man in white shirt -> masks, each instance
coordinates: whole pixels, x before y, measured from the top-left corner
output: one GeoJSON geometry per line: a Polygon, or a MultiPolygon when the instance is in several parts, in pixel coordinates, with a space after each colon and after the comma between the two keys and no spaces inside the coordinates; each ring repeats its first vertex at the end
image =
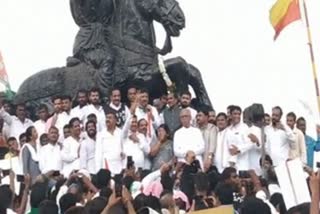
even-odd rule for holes
{"type": "Polygon", "coordinates": [[[230,157],[229,161],[231,165],[232,166],[236,167],[237,170],[249,170],[250,168],[249,155],[249,150],[253,148],[252,147],[253,145],[248,137],[248,126],[240,121],[241,119],[241,115],[242,111],[240,107],[238,106],[233,105],[230,109],[231,121],[231,125],[227,128],[226,137],[225,135],[226,144],[229,148],[229,151],[232,156],[230,157]]]}
{"type": "Polygon", "coordinates": [[[266,150],[267,152],[270,156],[273,162],[274,166],[278,166],[281,162],[287,161],[289,157],[290,148],[294,147],[295,141],[295,136],[293,132],[288,126],[281,123],[282,111],[282,109],[278,106],[277,106],[272,109],[272,126],[269,126],[265,128],[265,133],[267,138],[266,145],[266,150]]]}
{"type": "Polygon", "coordinates": [[[39,154],[39,167],[42,174],[44,174],[50,171],[61,171],[62,167],[61,152],[61,146],[58,142],[59,134],[59,130],[55,127],[54,126],[49,129],[48,137],[49,139],[49,143],[41,148],[39,154]]]}
{"type": "Polygon", "coordinates": [[[62,105],[61,96],[54,96],[53,98],[52,96],[51,103],[52,101],[54,111],[50,118],[47,120],[46,125],[46,133],[48,133],[50,127],[54,125],[57,119],[59,113],[60,114],[63,110],[62,105]]]}
{"type": "Polygon", "coordinates": [[[83,122],[85,120],[84,115],[85,115],[85,111],[84,111],[86,106],[87,106],[88,99],[87,92],[84,90],[79,90],[77,94],[77,103],[78,105],[74,107],[71,111],[72,118],[77,117],[83,122]]]}
{"type": "MultiPolygon", "coordinates": [[[[145,159],[147,159],[150,152],[150,146],[147,141],[146,137],[141,133],[138,132],[138,124],[136,116],[132,115],[126,120],[122,131],[123,147],[123,151],[126,156],[126,157],[131,156],[135,164],[135,167],[144,169],[148,168],[148,163],[146,163],[145,159]]],[[[126,165],[127,164],[125,160],[124,162],[124,169],[126,165]]]]}
{"type": "Polygon", "coordinates": [[[214,158],[214,164],[217,168],[220,173],[222,173],[224,169],[230,166],[229,161],[231,154],[229,153],[229,149],[227,143],[226,145],[225,137],[227,128],[228,120],[228,116],[224,113],[219,113],[216,118],[216,122],[218,130],[217,137],[217,141],[215,153],[214,158]]]}
{"type": "MultiPolygon", "coordinates": [[[[155,132],[150,135],[148,133],[148,124],[147,120],[143,119],[140,119],[138,122],[138,132],[144,136],[146,140],[148,146],[150,146],[157,142],[157,137],[155,132]]],[[[151,162],[148,156],[145,156],[145,169],[150,169],[151,167],[151,162]]]]}
{"type": "Polygon", "coordinates": [[[196,121],[197,111],[191,107],[191,101],[192,97],[190,92],[189,91],[185,91],[180,94],[180,104],[183,110],[184,109],[189,109],[191,114],[191,124],[192,126],[196,126],[196,121]]]}
{"type": "Polygon", "coordinates": [[[137,116],[137,120],[139,121],[144,118],[147,122],[147,138],[153,138],[154,135],[155,137],[155,131],[160,124],[161,122],[157,109],[149,104],[149,95],[147,90],[146,92],[143,88],[137,96],[137,101],[133,107],[135,110],[135,115],[137,116]]]}
{"type": "Polygon", "coordinates": [[[91,89],[89,93],[89,102],[90,104],[85,107],[84,112],[85,112],[84,119],[84,125],[87,121],[87,117],[91,114],[95,114],[97,118],[97,131],[99,132],[105,129],[106,125],[105,126],[106,120],[105,112],[103,108],[100,104],[100,93],[99,89],[95,88],[93,89],[91,89]]]}
{"type": "Polygon", "coordinates": [[[173,145],[174,143],[174,154],[178,159],[179,162],[185,162],[185,158],[188,151],[192,151],[196,154],[196,159],[199,160],[201,167],[203,167],[203,155],[205,151],[205,144],[201,131],[197,128],[191,126],[191,113],[189,109],[182,109],[180,114],[180,118],[182,126],[181,128],[177,130],[174,136],[173,145]]]}
{"type": "Polygon", "coordinates": [[[295,141],[294,146],[291,146],[290,149],[289,157],[292,159],[294,159],[299,158],[302,162],[303,164],[307,164],[306,146],[304,134],[300,130],[295,127],[296,121],[296,115],[292,112],[291,112],[287,114],[286,120],[287,124],[291,129],[292,130],[294,135],[295,135],[295,141]]]}
{"type": "Polygon", "coordinates": [[[77,118],[72,118],[69,124],[71,132],[71,136],[65,139],[63,142],[61,153],[62,163],[63,161],[63,167],[62,172],[65,177],[69,177],[70,173],[74,170],[76,170],[80,169],[80,160],[79,156],[80,150],[80,146],[81,138],[80,140],[81,128],[81,123],[79,119],[77,118]]]}
{"type": "Polygon", "coordinates": [[[124,156],[122,143],[121,136],[121,131],[116,125],[116,117],[114,113],[110,112],[106,112],[106,129],[102,130],[98,135],[96,145],[95,159],[96,163],[96,171],[99,171],[101,169],[109,169],[113,175],[118,174],[122,171],[123,161],[124,156]]]}
{"type": "Polygon", "coordinates": [[[39,120],[38,120],[33,124],[37,131],[39,139],[42,134],[47,133],[46,130],[46,125],[49,115],[48,108],[46,104],[41,104],[38,109],[38,114],[39,120]]]}
{"type": "Polygon", "coordinates": [[[86,124],[86,130],[87,136],[86,138],[82,140],[80,148],[80,168],[82,169],[86,169],[90,174],[94,174],[98,171],[96,171],[95,162],[95,156],[96,138],[97,132],[96,127],[96,123],[93,121],[89,120],[86,124]]]}
{"type": "Polygon", "coordinates": [[[111,90],[110,101],[110,103],[109,104],[105,106],[105,111],[108,112],[112,112],[116,115],[117,119],[117,126],[120,128],[122,128],[126,120],[130,115],[130,112],[127,106],[123,103],[121,103],[121,94],[120,89],[116,88],[115,88],[111,90]]]}
{"type": "Polygon", "coordinates": [[[9,137],[14,137],[19,140],[19,136],[23,133],[25,133],[26,129],[33,125],[33,123],[30,119],[26,118],[26,109],[25,104],[18,104],[16,107],[16,115],[18,116],[12,116],[9,114],[0,106],[1,110],[0,111],[0,116],[9,127],[9,137]]]}
{"type": "Polygon", "coordinates": [[[262,172],[260,164],[260,160],[262,157],[263,152],[262,147],[262,127],[264,127],[264,112],[261,105],[259,104],[255,104],[248,108],[247,108],[248,113],[249,117],[248,116],[248,121],[251,125],[249,129],[248,130],[248,135],[247,135],[251,142],[252,146],[249,152],[249,163],[250,169],[254,170],[255,172],[258,176],[262,175],[262,172]],[[261,109],[258,108],[261,107],[261,109]]]}
{"type": "Polygon", "coordinates": [[[70,96],[66,95],[61,97],[62,105],[62,112],[59,114],[57,114],[57,118],[52,125],[52,126],[56,126],[59,130],[59,141],[61,142],[64,140],[63,131],[64,126],[68,124],[72,118],[71,111],[72,103],[72,99],[70,96]]]}

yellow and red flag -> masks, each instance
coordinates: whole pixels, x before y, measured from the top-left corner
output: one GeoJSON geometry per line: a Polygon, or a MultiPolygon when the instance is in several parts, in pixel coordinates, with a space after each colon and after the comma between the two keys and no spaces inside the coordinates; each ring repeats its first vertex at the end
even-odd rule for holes
{"type": "Polygon", "coordinates": [[[299,0],[277,0],[276,2],[270,10],[270,21],[275,31],[274,41],[278,37],[280,33],[285,27],[291,23],[300,19],[301,19],[301,16],[299,4],[299,0]]]}

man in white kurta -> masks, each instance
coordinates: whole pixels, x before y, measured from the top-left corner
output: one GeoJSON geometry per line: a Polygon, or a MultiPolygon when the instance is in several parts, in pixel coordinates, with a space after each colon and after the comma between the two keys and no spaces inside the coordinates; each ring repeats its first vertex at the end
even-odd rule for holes
{"type": "Polygon", "coordinates": [[[227,115],[224,113],[219,113],[216,118],[216,122],[218,130],[217,137],[217,141],[215,153],[214,158],[214,164],[217,168],[220,173],[222,173],[224,169],[230,166],[229,161],[231,154],[230,156],[228,145],[226,145],[225,137],[227,128],[227,115]]]}
{"type": "Polygon", "coordinates": [[[78,105],[73,108],[72,108],[71,112],[72,118],[77,117],[83,122],[84,120],[85,110],[85,106],[86,108],[88,100],[87,96],[87,92],[83,90],[79,90],[77,94],[77,101],[78,105]]]}
{"type": "Polygon", "coordinates": [[[49,143],[41,148],[39,154],[39,167],[42,174],[44,174],[50,171],[60,171],[62,170],[61,149],[61,145],[58,143],[59,133],[58,129],[55,127],[51,127],[49,130],[48,137],[49,139],[49,143]]]}
{"type": "Polygon", "coordinates": [[[191,126],[191,114],[190,110],[186,109],[182,109],[180,114],[180,118],[182,126],[181,128],[177,130],[174,136],[173,145],[174,143],[174,154],[178,159],[179,162],[185,162],[185,158],[188,151],[192,151],[196,154],[196,159],[199,160],[201,167],[203,167],[203,156],[205,148],[205,143],[201,131],[197,128],[191,126]]]}
{"type": "Polygon", "coordinates": [[[118,174],[122,171],[123,165],[123,159],[124,157],[123,152],[123,148],[121,138],[122,134],[120,129],[116,127],[116,118],[115,114],[106,112],[106,126],[107,128],[98,133],[96,145],[95,159],[96,163],[96,171],[99,171],[101,169],[109,169],[113,175],[118,174]]]}
{"type": "Polygon", "coordinates": [[[260,165],[260,160],[262,156],[262,139],[261,141],[262,134],[262,129],[254,124],[248,130],[248,135],[252,144],[252,146],[249,152],[249,169],[251,169],[255,170],[255,171],[258,176],[262,175],[262,171],[260,165]]]}
{"type": "Polygon", "coordinates": [[[290,147],[294,147],[295,141],[295,137],[292,130],[286,125],[281,123],[282,111],[280,107],[274,107],[272,110],[272,125],[265,128],[265,132],[267,140],[266,143],[266,151],[270,156],[273,162],[274,166],[278,166],[281,163],[288,160],[289,157],[290,147]]]}
{"type": "Polygon", "coordinates": [[[44,104],[43,104],[39,106],[38,110],[38,114],[39,120],[38,120],[33,124],[37,131],[38,135],[38,142],[42,134],[46,133],[46,124],[49,116],[48,107],[44,104]]]}
{"type": "Polygon", "coordinates": [[[229,160],[230,163],[238,170],[249,170],[250,168],[249,155],[249,151],[252,147],[252,143],[250,141],[248,137],[248,126],[245,124],[240,122],[241,118],[241,108],[237,106],[233,106],[230,108],[231,124],[227,129],[226,135],[225,138],[225,144],[228,145],[230,154],[232,155],[229,160]]]}
{"type": "MultiPolygon", "coordinates": [[[[138,124],[136,116],[134,116],[130,115],[125,122],[122,132],[123,147],[123,151],[126,156],[126,157],[131,156],[135,164],[136,169],[137,168],[148,169],[148,163],[146,163],[146,159],[150,152],[150,146],[147,141],[146,137],[141,133],[138,132],[138,124]]],[[[126,159],[124,162],[124,169],[126,166],[126,159]]]]}
{"type": "Polygon", "coordinates": [[[149,95],[147,91],[142,91],[138,96],[138,103],[136,104],[137,106],[134,113],[137,117],[137,120],[145,119],[147,121],[148,125],[147,130],[147,138],[152,138],[153,135],[155,135],[155,130],[157,129],[161,122],[161,119],[157,110],[155,107],[148,104],[149,102],[149,95]]]}
{"type": "Polygon", "coordinates": [[[87,170],[89,173],[94,174],[98,171],[96,171],[95,162],[95,156],[96,138],[97,132],[96,127],[96,123],[93,121],[88,121],[86,124],[86,137],[81,141],[80,152],[80,168],[83,169],[87,170]]]}
{"type": "Polygon", "coordinates": [[[305,139],[304,135],[301,130],[299,130],[296,126],[295,128],[296,120],[296,115],[292,112],[291,112],[287,114],[287,124],[291,129],[292,130],[295,137],[295,141],[294,146],[291,146],[289,155],[290,159],[294,159],[299,158],[302,162],[303,164],[307,164],[307,160],[306,147],[305,139]]]}
{"type": "Polygon", "coordinates": [[[33,123],[30,119],[26,118],[26,110],[24,105],[17,105],[16,110],[16,116],[8,114],[1,106],[0,112],[0,116],[9,127],[9,137],[14,137],[19,140],[19,136],[23,133],[25,133],[26,129],[33,125],[33,123]]]}
{"type": "Polygon", "coordinates": [[[105,113],[103,108],[100,104],[100,95],[99,91],[95,90],[91,90],[89,93],[89,100],[90,104],[85,107],[84,106],[83,112],[84,110],[84,119],[83,123],[84,125],[87,121],[87,117],[91,114],[95,114],[97,118],[97,131],[99,132],[105,129],[106,125],[105,126],[106,120],[105,113]]]}
{"type": "Polygon", "coordinates": [[[70,120],[72,119],[71,110],[71,104],[72,106],[71,97],[69,96],[64,96],[61,98],[62,102],[62,111],[59,113],[54,115],[54,117],[52,121],[51,126],[54,126],[58,128],[59,132],[59,141],[62,142],[64,141],[64,134],[63,130],[65,126],[65,125],[69,124],[70,120]]]}
{"type": "Polygon", "coordinates": [[[71,172],[74,170],[79,170],[80,168],[80,160],[79,156],[80,150],[80,146],[81,138],[80,140],[81,130],[81,126],[80,128],[81,123],[79,119],[77,118],[73,118],[75,119],[71,119],[70,124],[71,136],[65,139],[63,142],[61,153],[62,163],[63,161],[63,167],[62,172],[65,177],[69,177],[71,172]]]}

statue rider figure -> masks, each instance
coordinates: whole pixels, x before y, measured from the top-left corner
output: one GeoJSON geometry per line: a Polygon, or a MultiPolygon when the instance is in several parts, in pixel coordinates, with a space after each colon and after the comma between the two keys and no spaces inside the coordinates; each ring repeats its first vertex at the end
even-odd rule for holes
{"type": "MultiPolygon", "coordinates": [[[[73,51],[73,59],[78,63],[83,62],[98,71],[97,72],[95,77],[96,83],[103,94],[107,95],[113,86],[113,52],[110,45],[108,43],[108,31],[106,27],[110,22],[114,9],[113,0],[70,0],[70,5],[73,18],[80,29],[77,34],[74,44],[73,51]]],[[[69,59],[68,65],[75,64],[69,59]]]]}

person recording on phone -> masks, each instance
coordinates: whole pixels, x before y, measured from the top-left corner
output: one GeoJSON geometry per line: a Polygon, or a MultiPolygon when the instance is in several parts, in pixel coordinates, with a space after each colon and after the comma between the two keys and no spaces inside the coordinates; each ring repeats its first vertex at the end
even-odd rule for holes
{"type": "Polygon", "coordinates": [[[273,161],[274,165],[274,166],[278,166],[281,162],[287,161],[289,157],[290,148],[294,148],[295,146],[295,136],[292,130],[286,125],[281,122],[281,118],[283,114],[282,109],[278,106],[277,106],[272,109],[272,125],[265,128],[266,139],[266,151],[270,156],[273,161]]]}

